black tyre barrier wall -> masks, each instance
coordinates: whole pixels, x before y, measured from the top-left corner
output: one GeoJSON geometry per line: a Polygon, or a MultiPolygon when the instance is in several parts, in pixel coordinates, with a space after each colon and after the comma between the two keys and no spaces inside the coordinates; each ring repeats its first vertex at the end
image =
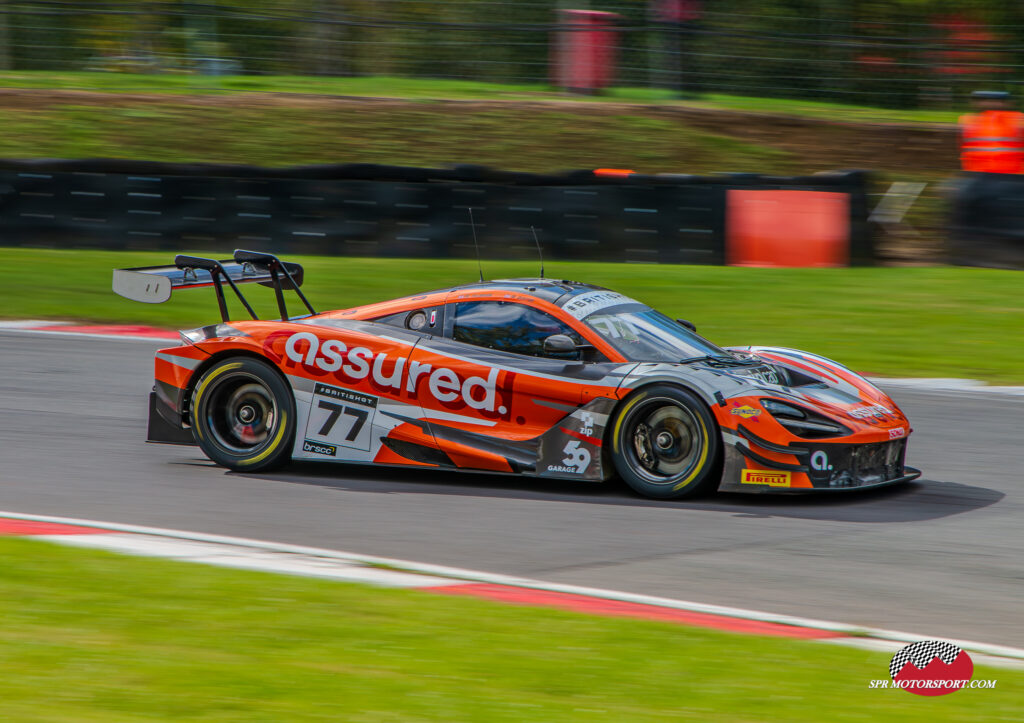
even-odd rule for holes
{"type": "Polygon", "coordinates": [[[874,252],[867,216],[867,174],[856,170],[803,177],[654,175],[602,176],[586,170],[549,175],[508,172],[473,166],[438,169],[351,164],[280,168],[108,160],[0,160],[0,244],[72,248],[229,251],[239,246],[276,252],[387,257],[465,257],[474,255],[468,208],[472,208],[482,256],[489,258],[533,258],[536,252],[530,226],[537,228],[546,257],[623,262],[722,264],[725,259],[725,203],[728,189],[774,189],[830,191],[850,194],[851,263],[872,264],[874,252]]]}
{"type": "Polygon", "coordinates": [[[958,178],[953,190],[948,245],[949,262],[955,265],[1024,269],[1024,176],[1012,174],[970,173],[958,178]]]}

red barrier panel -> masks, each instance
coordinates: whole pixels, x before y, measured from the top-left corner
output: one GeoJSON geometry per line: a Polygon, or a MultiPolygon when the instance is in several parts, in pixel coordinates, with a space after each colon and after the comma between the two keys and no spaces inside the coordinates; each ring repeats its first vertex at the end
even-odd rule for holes
{"type": "Polygon", "coordinates": [[[836,267],[849,265],[851,232],[849,193],[785,190],[729,190],[727,194],[726,217],[726,257],[728,265],[776,267],[836,267]]]}

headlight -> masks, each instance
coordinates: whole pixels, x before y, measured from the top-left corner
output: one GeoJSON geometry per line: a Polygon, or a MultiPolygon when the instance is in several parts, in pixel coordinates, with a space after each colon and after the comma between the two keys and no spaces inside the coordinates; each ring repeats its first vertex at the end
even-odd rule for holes
{"type": "Polygon", "coordinates": [[[795,435],[804,438],[823,438],[847,435],[851,430],[813,411],[794,405],[771,399],[760,399],[763,408],[771,414],[782,426],[795,435]]]}
{"type": "Polygon", "coordinates": [[[183,345],[192,345],[203,341],[217,338],[250,336],[248,334],[225,323],[214,325],[189,330],[179,331],[179,335],[182,341],[183,345]]]}

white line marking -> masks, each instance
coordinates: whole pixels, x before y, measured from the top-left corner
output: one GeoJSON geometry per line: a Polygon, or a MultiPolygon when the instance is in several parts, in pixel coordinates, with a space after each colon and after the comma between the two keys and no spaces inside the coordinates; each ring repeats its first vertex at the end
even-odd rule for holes
{"type": "Polygon", "coordinates": [[[843,633],[849,636],[899,642],[905,644],[938,637],[969,651],[997,657],[1024,660],[1024,649],[979,642],[944,638],[940,636],[895,631],[739,608],[603,589],[561,584],[439,565],[317,548],[226,536],[164,529],[144,526],[52,516],[0,511],[0,518],[14,519],[89,527],[121,532],[227,545],[270,552],[287,553],[346,561],[353,564],[381,565],[402,571],[420,573],[456,581],[478,582],[573,594],[596,598],[650,605],[666,608],[843,633]]]}
{"type": "Polygon", "coordinates": [[[361,583],[387,587],[424,588],[460,584],[460,581],[368,566],[348,561],[335,560],[322,557],[273,551],[256,551],[231,545],[168,539],[164,537],[121,533],[84,535],[38,535],[29,537],[77,547],[107,550],[123,554],[162,558],[225,567],[361,583]]]}
{"type": "MultiPolygon", "coordinates": [[[[941,392],[965,394],[999,394],[1011,396],[1024,396],[1024,386],[994,386],[978,380],[954,378],[907,378],[865,377],[874,385],[885,387],[913,389],[928,392],[941,392]]],[[[84,332],[68,332],[59,330],[60,326],[73,324],[77,322],[37,320],[0,320],[0,332],[4,332],[90,338],[101,338],[130,341],[171,342],[176,340],[171,337],[156,337],[84,332]]],[[[461,361],[480,363],[475,360],[434,349],[424,344],[423,348],[437,354],[461,361]]],[[[535,372],[530,373],[536,376],[555,379],[564,379],[561,377],[552,377],[535,372]]],[[[382,337],[410,346],[407,341],[382,337]]],[[[507,366],[499,369],[516,371],[507,366]]],[[[578,239],[568,239],[572,241],[586,241],[578,239]]]]}
{"type": "MultiPolygon", "coordinates": [[[[904,642],[898,642],[868,638],[828,638],[816,640],[818,642],[840,645],[878,652],[894,653],[906,646],[904,642]]],[[[974,651],[971,656],[973,662],[977,665],[982,665],[1010,669],[1024,670],[1024,660],[1016,660],[1003,657],[995,657],[974,651]]]]}
{"type": "Polygon", "coordinates": [[[963,394],[997,394],[1013,396],[1019,396],[1024,395],[1024,386],[991,386],[977,380],[953,378],[895,378],[871,377],[867,379],[873,384],[883,387],[900,388],[932,392],[939,392],[963,394]]]}
{"type": "Polygon", "coordinates": [[[0,327],[0,333],[22,334],[55,337],[69,337],[86,338],[94,340],[145,342],[150,342],[166,346],[177,346],[176,340],[169,337],[165,338],[158,337],[111,334],[101,334],[85,332],[72,332],[44,329],[24,329],[0,327]]]}
{"type": "Polygon", "coordinates": [[[38,329],[39,327],[68,325],[72,322],[58,321],[36,320],[6,320],[0,322],[0,329],[38,329]]]}

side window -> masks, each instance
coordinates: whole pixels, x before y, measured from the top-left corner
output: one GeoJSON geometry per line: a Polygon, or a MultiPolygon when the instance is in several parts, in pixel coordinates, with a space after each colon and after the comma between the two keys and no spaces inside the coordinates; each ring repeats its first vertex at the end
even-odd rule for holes
{"type": "Polygon", "coordinates": [[[578,352],[562,355],[544,354],[543,343],[547,337],[558,334],[564,334],[580,345],[583,341],[575,331],[549,314],[534,308],[513,302],[491,301],[478,301],[456,303],[453,330],[453,340],[496,350],[532,356],[572,359],[578,358],[578,352]]]}
{"type": "Polygon", "coordinates": [[[422,309],[410,310],[372,319],[371,321],[429,334],[439,334],[443,326],[443,307],[436,306],[422,309]]]}

